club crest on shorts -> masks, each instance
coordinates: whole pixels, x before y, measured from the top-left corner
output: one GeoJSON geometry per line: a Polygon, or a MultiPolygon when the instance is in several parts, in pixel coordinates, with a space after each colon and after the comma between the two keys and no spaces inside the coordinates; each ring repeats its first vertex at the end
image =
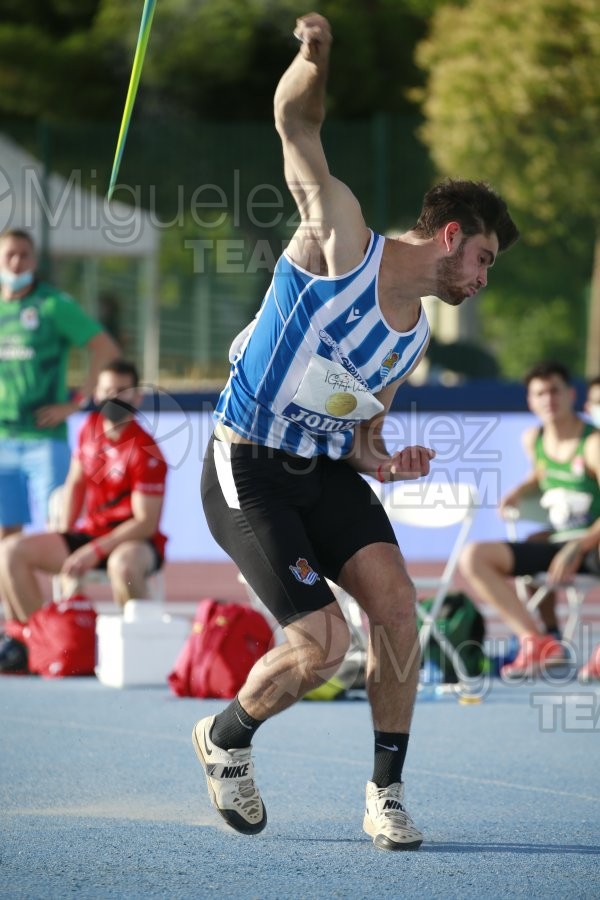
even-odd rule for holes
{"type": "Polygon", "coordinates": [[[315,571],[314,571],[305,558],[299,558],[294,566],[290,565],[289,568],[296,580],[304,584],[312,585],[321,579],[315,571]]]}

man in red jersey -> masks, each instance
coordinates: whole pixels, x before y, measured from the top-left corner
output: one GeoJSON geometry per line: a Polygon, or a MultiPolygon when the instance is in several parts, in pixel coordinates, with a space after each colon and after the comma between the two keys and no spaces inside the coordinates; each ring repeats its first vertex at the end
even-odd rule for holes
{"type": "MultiPolygon", "coordinates": [[[[156,442],[134,419],[140,399],[137,369],[128,361],[116,360],[103,367],[99,374],[95,394],[98,411],[90,414],[83,424],[63,491],[62,520],[57,531],[53,532],[11,536],[0,544],[0,590],[6,618],[25,622],[44,602],[35,571],[68,576],[75,583],[89,570],[100,567],[107,570],[116,603],[123,606],[128,599],[147,597],[147,577],[162,566],[166,538],[159,530],[166,481],[166,463],[156,442]]],[[[26,648],[16,639],[4,636],[0,641],[0,673],[23,669],[26,662],[26,648]]]]}

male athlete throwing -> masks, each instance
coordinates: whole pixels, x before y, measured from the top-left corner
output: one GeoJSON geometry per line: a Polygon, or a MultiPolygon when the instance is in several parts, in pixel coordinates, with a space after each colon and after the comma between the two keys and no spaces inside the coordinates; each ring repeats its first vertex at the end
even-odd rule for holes
{"type": "Polygon", "coordinates": [[[296,22],[300,51],[280,81],[275,96],[275,121],[282,140],[286,180],[301,213],[301,224],[286,252],[278,260],[270,288],[255,319],[233,344],[231,375],[216,408],[217,427],[208,447],[202,477],[202,500],[211,531],[283,627],[286,643],[269,651],[254,667],[239,694],[221,714],[199,720],[192,735],[214,805],[232,828],[251,835],[263,830],[267,814],[252,776],[251,741],[260,724],[288,707],[335,672],[348,649],[348,628],[326,580],[335,582],[356,598],[368,617],[370,630],[367,688],[374,726],[375,752],[373,775],[367,786],[363,828],[385,850],[417,849],[423,838],[404,807],[403,768],[418,677],[419,655],[415,616],[415,594],[389,520],[361,472],[385,482],[427,476],[434,451],[418,445],[388,454],[380,431],[397,388],[415,368],[427,348],[429,330],[420,297],[433,294],[454,306],[479,292],[498,253],[519,236],[503,201],[483,183],[447,182],[428,192],[417,225],[398,239],[387,239],[366,227],[358,202],[348,188],[329,173],[320,138],[331,36],[328,21],[314,12],[296,22]]]}

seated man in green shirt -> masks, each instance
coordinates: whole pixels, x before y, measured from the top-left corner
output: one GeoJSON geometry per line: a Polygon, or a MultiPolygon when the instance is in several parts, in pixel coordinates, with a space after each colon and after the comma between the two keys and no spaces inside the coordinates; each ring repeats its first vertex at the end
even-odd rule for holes
{"type": "Polygon", "coordinates": [[[40,283],[36,276],[36,251],[31,237],[27,231],[13,229],[0,234],[0,539],[22,530],[31,520],[30,497],[39,513],[46,515],[49,496],[65,479],[70,459],[65,419],[85,404],[93,391],[99,372],[104,364],[119,356],[119,348],[98,323],[88,316],[72,298],[48,284],[40,283]],[[86,347],[89,357],[88,370],[80,390],[73,400],[69,399],[66,381],[69,351],[73,347],[86,347]]]}
{"type": "Polygon", "coordinates": [[[575,413],[575,393],[568,371],[558,363],[540,363],[529,372],[525,380],[529,408],[540,420],[542,426],[529,429],[524,436],[524,446],[533,466],[530,476],[501,500],[500,511],[519,504],[522,499],[537,492],[542,494],[542,505],[548,509],[551,526],[557,532],[576,531],[574,539],[551,543],[541,540],[470,543],[463,552],[459,567],[480,599],[496,609],[521,642],[517,658],[502,668],[502,676],[513,677],[540,672],[544,667],[565,658],[561,644],[543,629],[521,601],[509,580],[512,576],[531,575],[546,570],[555,584],[563,583],[579,571],[600,575],[599,545],[600,541],[600,432],[575,413]]]}

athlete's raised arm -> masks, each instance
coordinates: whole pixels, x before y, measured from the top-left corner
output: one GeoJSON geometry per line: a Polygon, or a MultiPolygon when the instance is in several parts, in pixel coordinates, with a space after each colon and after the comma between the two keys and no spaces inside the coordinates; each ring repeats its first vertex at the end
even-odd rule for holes
{"type": "Polygon", "coordinates": [[[331,175],[323,149],[320,132],[325,116],[325,93],[332,36],[328,21],[316,12],[297,19],[295,35],[301,43],[299,52],[281,79],[276,90],[274,103],[276,128],[282,140],[286,181],[299,209],[302,222],[289,247],[289,253],[297,263],[310,271],[330,275],[344,274],[362,261],[368,241],[368,231],[358,202],[347,186],[331,175]]]}

